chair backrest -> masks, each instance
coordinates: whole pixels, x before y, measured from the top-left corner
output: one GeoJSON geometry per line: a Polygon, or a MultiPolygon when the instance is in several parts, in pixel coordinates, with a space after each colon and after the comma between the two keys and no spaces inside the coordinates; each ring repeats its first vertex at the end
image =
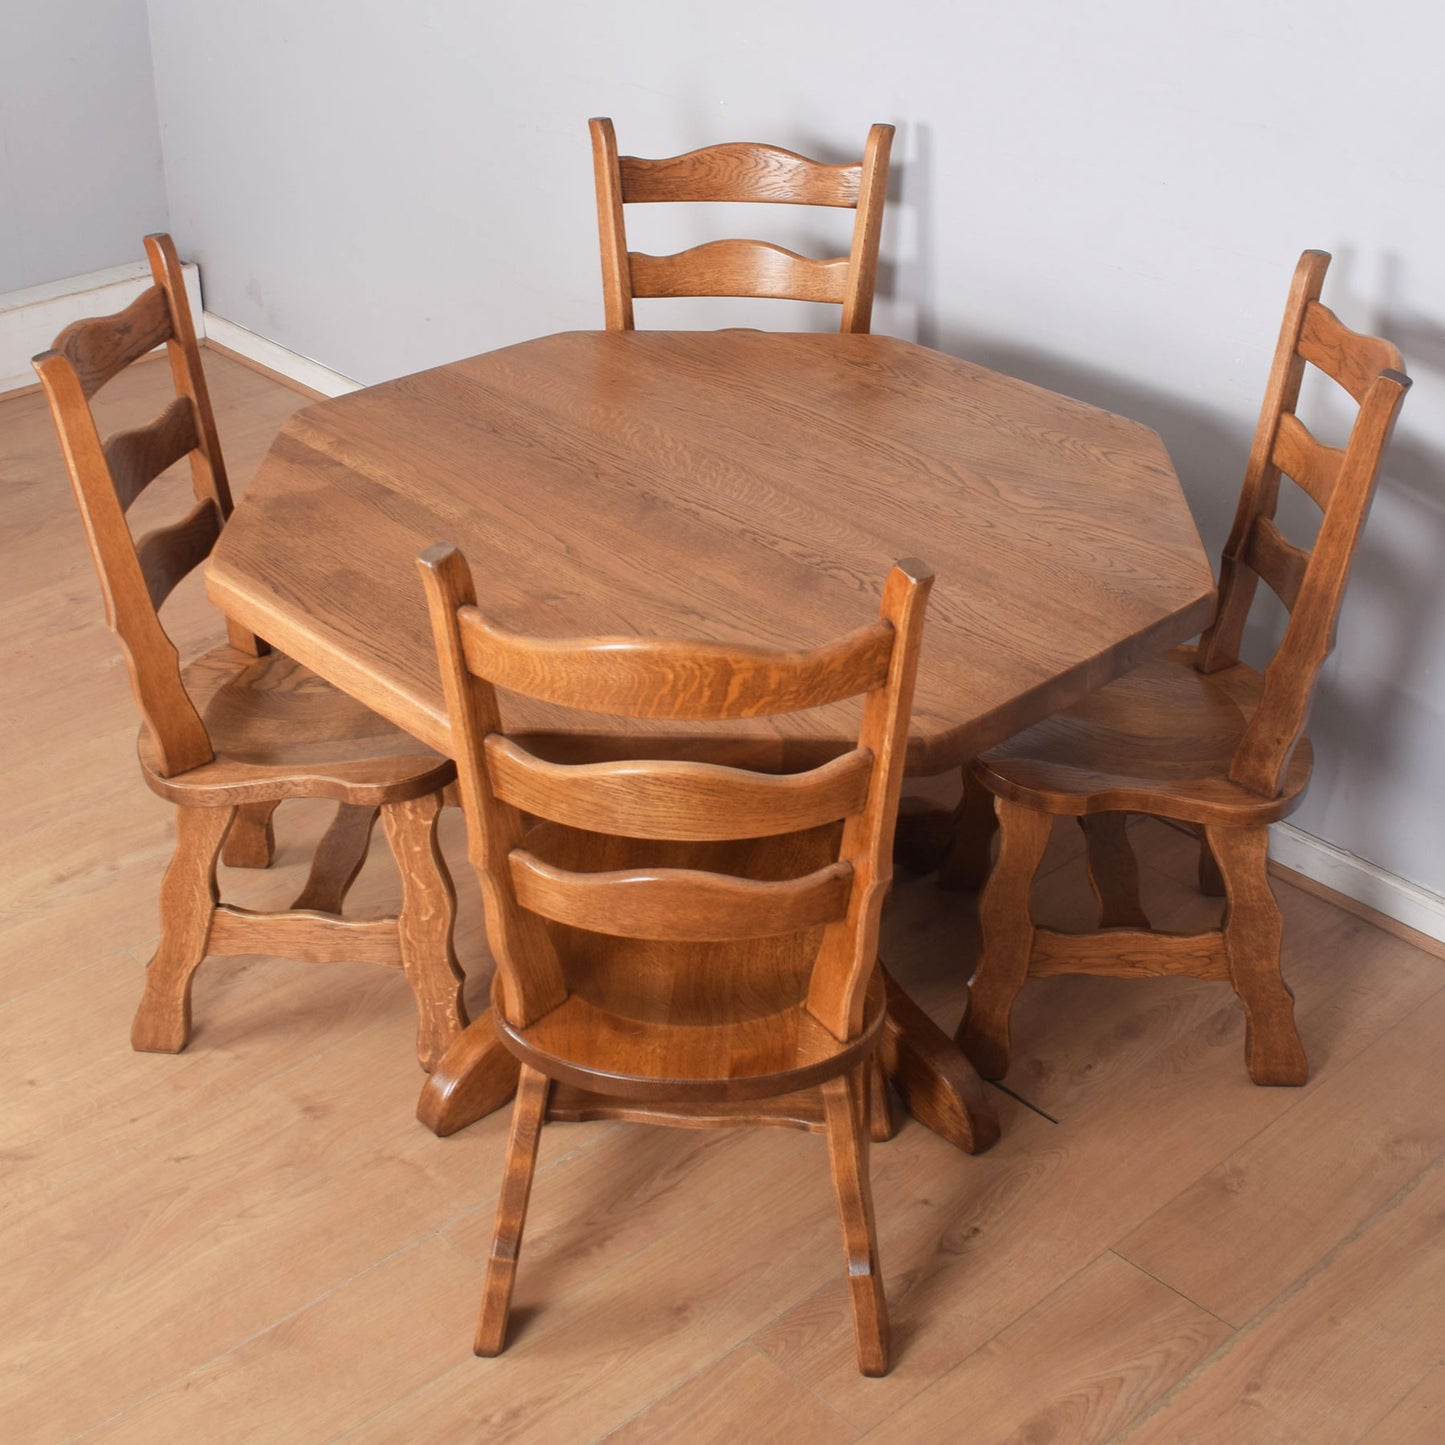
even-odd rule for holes
{"type": "Polygon", "coordinates": [[[693,942],[760,938],[823,929],[809,978],[807,1008],[840,1041],[856,1037],[862,1027],[866,989],[876,962],[879,914],[891,876],[891,847],[906,750],[910,706],[931,572],[912,559],[894,566],[884,586],[879,621],[813,651],[794,652],[687,641],[615,638],[557,640],[523,637],[493,628],[477,608],[469,568],[454,547],[435,546],[419,558],[444,684],[473,863],[480,879],[491,946],[500,973],[502,1009],[513,1026],[524,1027],[563,1002],[567,988],[543,919],[624,938],[693,942]],[[560,765],[529,752],[502,731],[496,688],[592,713],[639,718],[725,721],[798,711],[862,694],[865,698],[857,748],[811,771],[777,776],[695,761],[636,760],[560,765]],[[539,860],[525,848],[526,815],[597,835],[691,843],[776,837],[843,823],[836,858],[805,876],[766,882],[698,869],[665,867],[590,873],[564,871],[539,860]]]}
{"type": "MultiPolygon", "coordinates": [[[[233,509],[179,260],[169,235],[159,234],[144,238],[154,284],[119,314],[75,322],[58,335],[51,349],[34,358],[57,430],[105,599],[108,624],[121,642],[138,706],[153,737],[162,772],[169,777],[210,761],[213,755],[206,729],[183,686],[177,653],[156,612],[175,586],[208,554],[233,509]],[[102,386],[162,343],[166,344],[176,397],[154,422],[101,439],[90,400],[102,386]],[[182,519],[134,541],[124,514],[149,483],[183,457],[189,457],[195,505],[182,519]]],[[[232,627],[232,642],[255,653],[256,639],[232,627]]]]}
{"type": "Polygon", "coordinates": [[[596,187],[607,330],[633,329],[633,298],[703,296],[758,297],[834,303],[842,305],[841,332],[869,331],[893,126],[873,124],[860,163],[827,165],[767,144],[727,143],[660,160],[619,155],[612,120],[598,117],[590,121],[596,187]],[[651,202],[739,202],[784,203],[854,209],[856,214],[849,256],[830,259],[812,259],[759,240],[718,240],[669,256],[654,256],[627,250],[623,206],[651,202]]]}
{"type": "Polygon", "coordinates": [[[1197,666],[1208,673],[1235,664],[1258,579],[1264,579],[1291,613],[1281,642],[1267,668],[1262,698],[1233,757],[1230,779],[1267,797],[1279,793],[1294,746],[1303,734],[1319,669],[1331,650],[1348,571],[1367,512],[1382,455],[1410,380],[1403,372],[1400,353],[1390,342],[1350,331],[1319,300],[1330,254],[1306,250],[1296,269],[1234,523],[1223,553],[1217,614],[1198,647],[1197,666]],[[1326,373],[1353,398],[1358,408],[1344,448],[1322,444],[1295,414],[1306,363],[1326,373]],[[1282,476],[1292,479],[1324,513],[1313,548],[1307,550],[1286,540],[1274,520],[1282,476]]]}

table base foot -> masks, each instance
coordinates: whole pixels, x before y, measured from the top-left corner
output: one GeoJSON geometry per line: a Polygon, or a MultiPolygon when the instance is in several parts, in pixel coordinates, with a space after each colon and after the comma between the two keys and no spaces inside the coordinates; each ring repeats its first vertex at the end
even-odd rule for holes
{"type": "Polygon", "coordinates": [[[517,1086],[519,1063],[504,1047],[496,1034],[490,1008],[459,1035],[439,1061],[423,1087],[417,1109],[418,1120],[439,1137],[448,1136],[502,1107],[511,1099],[517,1086]]]}

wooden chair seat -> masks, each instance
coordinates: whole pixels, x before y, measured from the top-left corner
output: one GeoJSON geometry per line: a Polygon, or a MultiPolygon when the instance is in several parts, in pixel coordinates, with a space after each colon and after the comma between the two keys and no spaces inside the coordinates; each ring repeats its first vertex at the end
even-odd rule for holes
{"type": "MultiPolygon", "coordinates": [[[[687,1104],[765,1099],[808,1089],[857,1069],[876,1049],[886,1010],[881,968],[868,992],[863,1030],[843,1046],[807,1009],[804,998],[773,1013],[712,1023],[675,1021],[669,999],[659,990],[644,1016],[597,1004],[577,991],[529,1027],[515,1028],[507,1022],[494,987],[494,1015],[501,1040],[522,1062],[576,1088],[630,1100],[678,1101],[687,1104]]],[[[675,1010],[688,1017],[693,1012],[684,1001],[675,1010]]]]}
{"type": "Polygon", "coordinates": [[[1243,662],[1209,675],[1196,670],[1194,647],[1180,647],[1144,664],[1075,705],[1022,732],[974,762],[974,775],[996,796],[1057,815],[1074,816],[1108,812],[1144,812],[1197,824],[1264,825],[1286,816],[1295,808],[1311,774],[1312,748],[1304,736],[1291,757],[1280,794],[1265,798],[1230,780],[1227,771],[1263,694],[1264,676],[1243,662]]]}
{"type": "Polygon", "coordinates": [[[222,644],[181,669],[186,690],[202,716],[215,755],[212,761],[172,777],[165,777],[149,730],[142,729],[139,751],[146,782],[156,793],[181,806],[230,806],[299,797],[323,797],[343,803],[375,807],[435,793],[455,779],[455,765],[294,661],[274,652],[258,658],[222,644]]]}

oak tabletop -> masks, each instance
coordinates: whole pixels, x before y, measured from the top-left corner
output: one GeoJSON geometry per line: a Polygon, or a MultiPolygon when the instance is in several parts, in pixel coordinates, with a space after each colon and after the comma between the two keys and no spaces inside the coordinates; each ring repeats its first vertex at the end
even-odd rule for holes
{"type": "MultiPolygon", "coordinates": [[[[881,585],[892,561],[917,555],[936,571],[914,705],[909,772],[945,771],[1198,631],[1213,615],[1214,579],[1163,443],[1148,427],[908,342],[875,335],[649,332],[555,334],[305,407],[285,424],[208,562],[207,591],[223,611],[445,754],[449,733],[415,557],[438,540],[457,543],[472,564],[483,610],[502,625],[537,635],[655,635],[809,647],[876,618],[881,585]]],[[[798,767],[852,743],[857,714],[828,708],[807,716],[750,722],[738,745],[761,766],[798,767]]],[[[518,701],[510,724],[607,744],[597,721],[518,701]]]]}

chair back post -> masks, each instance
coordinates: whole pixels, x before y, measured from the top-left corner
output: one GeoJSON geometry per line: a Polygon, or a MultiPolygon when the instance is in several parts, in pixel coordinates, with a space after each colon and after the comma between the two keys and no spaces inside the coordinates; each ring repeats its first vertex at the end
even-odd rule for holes
{"type": "Polygon", "coordinates": [[[1304,731],[1320,666],[1331,651],[1350,564],[1368,510],[1383,453],[1410,379],[1403,374],[1398,350],[1386,341],[1350,331],[1319,299],[1331,256],[1321,251],[1305,251],[1297,265],[1233,527],[1223,553],[1217,618],[1201,639],[1195,662],[1202,672],[1215,672],[1235,665],[1257,583],[1262,577],[1291,613],[1283,638],[1267,668],[1261,700],[1244,732],[1228,772],[1232,781],[1266,797],[1276,796],[1283,786],[1291,754],[1304,731]],[[1344,450],[1323,446],[1295,415],[1306,363],[1317,367],[1352,395],[1359,407],[1344,450]],[[1288,476],[1320,506],[1324,516],[1313,548],[1307,550],[1289,543],[1274,523],[1281,479],[1288,476]]]}
{"type": "MultiPolygon", "coordinates": [[[[155,743],[163,776],[174,776],[211,761],[214,755],[206,728],[184,688],[177,650],[160,623],[146,570],[124,517],[124,502],[114,482],[107,453],[96,428],[81,372],[63,350],[53,349],[35,357],[33,364],[47,397],[101,587],[108,624],[121,646],[137,705],[155,743]]],[[[154,342],[149,334],[139,344],[147,351],[154,342]]],[[[75,329],[69,328],[57,340],[58,348],[75,329]]]]}
{"type": "Polygon", "coordinates": [[[1381,459],[1411,380],[1394,368],[1381,371],[1368,393],[1352,429],[1333,494],[1303,576],[1282,641],[1266,669],[1263,694],[1231,763],[1230,780],[1265,796],[1275,796],[1282,788],[1291,753],[1305,729],[1319,671],[1335,644],[1336,627],[1353,556],[1369,510],[1381,459]]]}
{"type": "MultiPolygon", "coordinates": [[[[188,454],[194,493],[198,501],[211,500],[223,525],[231,516],[234,506],[197,341],[183,270],[172,238],[167,233],[152,233],[143,240],[154,283],[166,298],[172,333],[165,344],[176,393],[190,400],[198,444],[188,454]]],[[[253,656],[262,654],[267,648],[256,636],[228,617],[226,621],[229,642],[236,648],[253,656]]]]}
{"type": "Polygon", "coordinates": [[[892,881],[892,850],[907,753],[908,729],[927,601],[934,580],[931,570],[917,559],[903,559],[892,569],[886,581],[879,616],[893,627],[894,641],[885,685],[867,694],[858,747],[872,751],[875,761],[869,793],[862,811],[846,820],[839,856],[850,861],[854,873],[846,916],[826,929],[812,975],[808,998],[808,1010],[839,1040],[853,1039],[862,1027],[867,987],[877,964],[881,909],[892,881]]]}
{"type": "Polygon", "coordinates": [[[873,124],[870,129],[864,153],[849,262],[849,277],[839,330],[844,333],[869,333],[875,291],[882,222],[888,182],[890,153],[894,132],[893,125],[873,124]]]}
{"type": "Polygon", "coordinates": [[[502,730],[496,694],[491,682],[473,675],[466,662],[459,623],[461,610],[475,610],[476,596],[470,570],[459,550],[448,544],[437,544],[417,558],[437,650],[439,668],[453,736],[450,751],[458,770],[458,785],[467,822],[468,852],[481,888],[488,939],[501,983],[501,1006],[510,1024],[523,1028],[564,1001],[567,995],[560,964],[542,919],[518,905],[509,875],[510,855],[521,843],[524,829],[521,813],[495,799],[484,762],[486,738],[502,730]]]}
{"type": "Polygon", "coordinates": [[[1218,603],[1214,621],[1201,637],[1195,663],[1206,674],[1235,665],[1259,577],[1243,558],[1257,517],[1275,515],[1281,469],[1271,461],[1281,415],[1296,409],[1306,362],[1297,352],[1306,308],[1320,296],[1331,256],[1320,250],[1306,250],[1296,266],[1233,524],[1222,554],[1218,603]]]}
{"type": "Polygon", "coordinates": [[[592,149],[601,259],[606,329],[612,331],[633,330],[634,323],[626,240],[621,177],[615,130],[610,118],[596,117],[589,120],[592,149]]]}

